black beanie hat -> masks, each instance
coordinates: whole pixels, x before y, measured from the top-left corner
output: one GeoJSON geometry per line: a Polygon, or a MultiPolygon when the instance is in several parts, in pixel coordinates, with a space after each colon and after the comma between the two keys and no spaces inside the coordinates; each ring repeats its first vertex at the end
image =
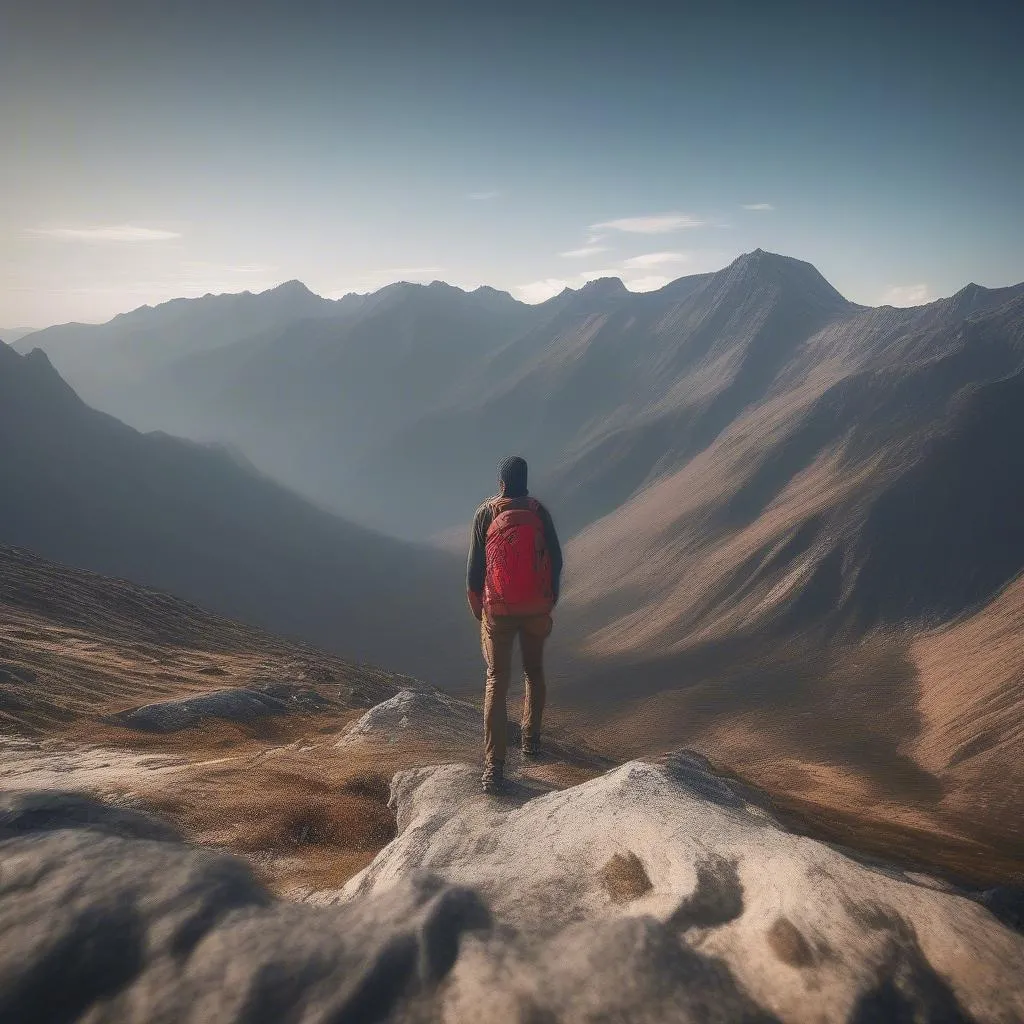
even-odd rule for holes
{"type": "Polygon", "coordinates": [[[527,495],[527,462],[519,456],[512,456],[502,460],[498,469],[499,482],[505,485],[505,496],[510,497],[522,497],[527,495]]]}

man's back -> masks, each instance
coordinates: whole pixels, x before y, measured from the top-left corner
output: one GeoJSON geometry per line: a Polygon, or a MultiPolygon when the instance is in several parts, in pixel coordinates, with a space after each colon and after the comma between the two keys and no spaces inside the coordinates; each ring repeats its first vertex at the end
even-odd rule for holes
{"type": "Polygon", "coordinates": [[[527,468],[524,460],[514,457],[504,460],[499,467],[499,494],[483,503],[475,512],[467,568],[467,596],[471,609],[481,624],[481,645],[487,667],[484,713],[485,764],[482,782],[486,793],[501,789],[507,746],[507,695],[511,674],[511,661],[515,640],[519,640],[525,677],[525,689],[521,736],[523,756],[537,756],[546,694],[543,664],[543,646],[553,627],[551,612],[558,601],[563,560],[559,540],[550,513],[526,490],[527,468]]]}

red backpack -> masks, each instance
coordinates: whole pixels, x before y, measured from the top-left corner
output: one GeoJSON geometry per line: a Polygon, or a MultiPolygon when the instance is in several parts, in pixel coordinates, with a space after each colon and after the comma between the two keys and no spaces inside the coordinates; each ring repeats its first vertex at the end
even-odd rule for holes
{"type": "Polygon", "coordinates": [[[486,534],[486,571],[483,603],[490,613],[496,615],[529,615],[550,613],[553,607],[552,574],[551,562],[545,539],[543,521],[539,513],[539,502],[529,497],[524,508],[521,499],[497,499],[492,505],[493,519],[486,534]]]}

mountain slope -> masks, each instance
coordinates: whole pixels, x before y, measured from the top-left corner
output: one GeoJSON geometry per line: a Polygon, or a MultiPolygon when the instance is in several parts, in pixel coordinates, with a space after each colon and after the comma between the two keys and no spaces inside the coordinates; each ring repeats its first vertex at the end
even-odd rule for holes
{"type": "Polygon", "coordinates": [[[0,328],[0,342],[3,342],[11,346],[15,346],[19,340],[33,333],[37,333],[37,329],[33,328],[20,328],[10,329],[0,328]]]}
{"type": "Polygon", "coordinates": [[[1024,435],[1024,288],[972,299],[969,310],[944,308],[855,314],[877,325],[852,343],[847,322],[810,338],[802,353],[763,401],[742,415],[680,470],[652,484],[567,545],[568,571],[558,629],[579,639],[584,658],[559,662],[568,679],[561,694],[592,722],[596,741],[624,757],[689,743],[772,790],[845,813],[893,815],[893,826],[922,827],[936,813],[956,832],[987,837],[1010,857],[1024,857],[1020,719],[1024,716],[1019,621],[1024,567],[1024,457],[1016,440],[1024,435]],[[831,358],[814,362],[805,351],[824,347],[831,358]]]}
{"type": "MultiPolygon", "coordinates": [[[[660,479],[579,537],[569,551],[580,583],[566,592],[574,621],[592,636],[595,654],[666,652],[722,636],[827,623],[830,628],[859,631],[879,624],[938,623],[990,597],[1024,568],[1024,526],[1017,515],[1024,475],[1020,446],[1006,443],[1024,430],[1024,287],[997,309],[922,330],[919,316],[886,345],[899,351],[898,358],[871,356],[870,335],[849,366],[814,364],[777,386],[675,474],[660,479]],[[916,360],[907,353],[912,344],[923,352],[916,360]]],[[[806,347],[823,343],[819,334],[806,347]]]]}
{"type": "Polygon", "coordinates": [[[922,728],[916,741],[915,756],[928,769],[941,774],[947,782],[942,797],[943,806],[963,816],[1000,823],[995,833],[1005,832],[1005,824],[1024,821],[1024,787],[1011,784],[1020,779],[1021,751],[1024,745],[1024,588],[1024,575],[1013,581],[986,607],[937,631],[918,636],[910,650],[920,680],[922,728]]]}
{"type": "Polygon", "coordinates": [[[40,350],[23,357],[0,346],[0,485],[6,498],[0,507],[0,541],[34,550],[49,558],[164,589],[228,615],[318,643],[330,649],[435,678],[477,661],[472,630],[466,629],[460,559],[398,542],[330,516],[217,450],[158,434],[144,435],[86,406],[57,374],[40,350]]]}
{"type": "MultiPolygon", "coordinates": [[[[0,545],[0,732],[4,735],[53,735],[87,722],[92,728],[104,716],[138,704],[200,694],[211,689],[250,684],[255,680],[295,683],[349,685],[386,700],[403,680],[367,666],[357,666],[305,645],[290,642],[242,623],[216,616],[191,603],[139,585],[54,563],[27,551],[0,545]]],[[[9,757],[2,756],[2,769],[9,767],[9,757]]]]}
{"type": "Polygon", "coordinates": [[[194,436],[202,435],[227,440],[249,455],[263,469],[323,503],[380,527],[366,493],[351,478],[351,468],[385,438],[473,390],[472,371],[489,353],[536,318],[538,312],[500,293],[482,289],[470,294],[437,282],[429,286],[397,284],[368,297],[350,318],[296,323],[257,344],[242,343],[205,356],[180,361],[152,383],[167,422],[178,422],[194,436]]]}

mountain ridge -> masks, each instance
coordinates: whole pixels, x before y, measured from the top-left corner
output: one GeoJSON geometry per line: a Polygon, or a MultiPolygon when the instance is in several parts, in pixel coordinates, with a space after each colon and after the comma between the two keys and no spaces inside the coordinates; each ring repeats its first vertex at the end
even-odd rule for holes
{"type": "MultiPolygon", "coordinates": [[[[156,304],[144,304],[100,322],[69,321],[40,328],[18,329],[24,331],[14,344],[29,336],[66,327],[102,327],[136,313],[151,312],[173,305],[202,302],[214,299],[237,297],[257,298],[277,294],[298,293],[335,304],[350,300],[371,297],[393,288],[426,289],[439,284],[465,295],[481,293],[505,297],[522,306],[543,305],[558,299],[558,295],[538,303],[529,303],[515,298],[510,291],[485,284],[466,289],[440,279],[424,284],[400,279],[374,290],[363,292],[355,290],[344,293],[336,299],[329,299],[312,290],[300,279],[294,278],[255,293],[251,291],[207,293],[201,296],[172,298],[156,304]]],[[[705,277],[733,268],[745,268],[775,260],[808,268],[832,290],[841,295],[820,273],[814,265],[806,261],[758,248],[742,254],[721,270],[677,277],[657,288],[639,292],[630,291],[620,277],[612,276],[594,279],[576,288],[566,287],[560,295],[580,293],[601,282],[618,282],[628,294],[654,296],[673,290],[682,282],[705,277]]],[[[919,308],[955,298],[967,290],[1003,291],[1017,286],[986,286],[970,282],[951,295],[930,300],[917,306],[905,307],[851,303],[863,309],[902,308],[919,308]]]]}

